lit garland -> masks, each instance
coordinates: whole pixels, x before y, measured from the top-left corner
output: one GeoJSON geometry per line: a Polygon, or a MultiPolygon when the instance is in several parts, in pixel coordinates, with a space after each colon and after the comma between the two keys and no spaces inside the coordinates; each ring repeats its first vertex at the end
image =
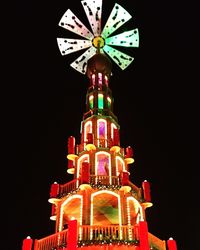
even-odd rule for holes
{"type": "Polygon", "coordinates": [[[123,186],[119,185],[113,185],[107,184],[109,185],[103,184],[97,183],[99,184],[90,184],[93,189],[106,190],[118,190],[123,186]]]}
{"type": "Polygon", "coordinates": [[[139,241],[137,240],[121,240],[113,239],[115,240],[111,239],[106,239],[102,240],[83,240],[78,242],[78,247],[88,246],[95,245],[103,245],[107,244],[112,245],[139,245],[139,241]]]}
{"type": "MultiPolygon", "coordinates": [[[[81,240],[80,242],[79,240],[77,247],[91,246],[94,245],[106,245],[104,244],[111,245],[118,245],[139,246],[139,240],[131,240],[127,241],[123,240],[81,240]]],[[[52,247],[51,250],[57,250],[66,249],[67,245],[64,241],[63,243],[56,247],[52,247]]],[[[151,245],[150,250],[157,250],[159,249],[154,246],[152,246],[151,245]]]]}

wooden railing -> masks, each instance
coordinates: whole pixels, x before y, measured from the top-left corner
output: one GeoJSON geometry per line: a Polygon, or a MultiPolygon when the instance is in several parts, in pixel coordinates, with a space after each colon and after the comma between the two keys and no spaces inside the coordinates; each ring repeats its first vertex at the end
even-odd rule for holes
{"type": "Polygon", "coordinates": [[[104,185],[120,185],[120,181],[118,176],[114,176],[100,175],[91,175],[90,178],[90,182],[91,184],[104,185]]]}
{"type": "Polygon", "coordinates": [[[164,240],[162,240],[153,235],[154,234],[148,233],[149,242],[150,246],[155,248],[158,249],[166,250],[166,241],[164,240]]]}
{"type": "Polygon", "coordinates": [[[66,245],[67,239],[67,230],[64,230],[62,231],[46,237],[39,240],[35,240],[34,246],[34,250],[52,250],[63,245],[66,245]]]}
{"type": "MultiPolygon", "coordinates": [[[[90,178],[90,184],[93,185],[109,185],[118,186],[122,183],[120,183],[120,178],[119,176],[115,176],[97,175],[91,175],[90,178]]],[[[79,179],[75,179],[71,181],[66,183],[67,184],[60,185],[59,194],[58,196],[61,196],[66,195],[71,192],[77,189],[77,187],[81,185],[81,183],[79,179]]],[[[139,199],[142,197],[142,193],[141,188],[139,188],[131,182],[129,182],[129,186],[131,187],[133,192],[134,192],[136,197],[139,199]]]]}
{"type": "MultiPolygon", "coordinates": [[[[78,227],[78,234],[77,236],[78,242],[87,242],[91,241],[96,242],[104,241],[108,242],[110,241],[114,242],[115,241],[135,241],[139,242],[139,234],[137,225],[133,226],[123,226],[115,225],[99,226],[95,225],[91,226],[87,225],[83,225],[78,227]]],[[[67,235],[68,229],[62,231],[38,240],[35,240],[34,245],[34,250],[52,250],[65,249],[67,246],[67,235]]],[[[152,234],[148,232],[149,244],[150,246],[159,250],[166,250],[166,242],[158,238],[152,234]]]]}
{"type": "Polygon", "coordinates": [[[106,240],[123,240],[125,241],[138,240],[138,227],[130,226],[109,225],[105,226],[100,226],[94,225],[92,226],[84,225],[79,227],[79,240],[88,241],[93,240],[91,241],[106,240]]]}
{"type": "MultiPolygon", "coordinates": [[[[117,225],[117,226],[110,225],[104,226],[94,226],[84,225],[78,227],[78,242],[83,241],[101,241],[106,240],[104,241],[113,240],[123,240],[127,241],[138,240],[138,236],[137,227],[129,226],[121,226],[117,225]]],[[[67,246],[67,233],[68,229],[62,231],[38,240],[35,240],[34,246],[34,250],[56,250],[63,247],[63,248],[67,246]]]]}
{"type": "Polygon", "coordinates": [[[76,189],[77,185],[77,183],[78,179],[75,179],[62,185],[60,185],[59,190],[59,195],[62,196],[69,193],[74,190],[76,189]]]}

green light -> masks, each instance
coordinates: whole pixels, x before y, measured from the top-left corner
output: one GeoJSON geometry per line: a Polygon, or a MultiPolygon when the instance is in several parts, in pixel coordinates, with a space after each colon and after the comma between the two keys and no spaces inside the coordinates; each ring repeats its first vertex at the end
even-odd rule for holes
{"type": "Polygon", "coordinates": [[[104,94],[98,94],[98,107],[99,109],[103,109],[104,108],[103,95],[104,94]]]}
{"type": "Polygon", "coordinates": [[[90,109],[93,109],[94,105],[94,97],[95,96],[91,95],[89,97],[89,103],[90,109]]]}
{"type": "Polygon", "coordinates": [[[109,109],[111,106],[111,98],[109,97],[107,97],[107,103],[109,109]]]}

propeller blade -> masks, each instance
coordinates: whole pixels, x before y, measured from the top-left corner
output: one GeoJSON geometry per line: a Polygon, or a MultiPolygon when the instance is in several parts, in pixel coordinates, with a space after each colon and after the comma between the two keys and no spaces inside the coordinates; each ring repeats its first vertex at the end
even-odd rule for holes
{"type": "Polygon", "coordinates": [[[125,23],[130,19],[133,17],[122,7],[118,4],[116,3],[113,8],[109,17],[105,25],[101,35],[104,39],[108,37],[110,35],[125,23]]]}
{"type": "Polygon", "coordinates": [[[66,29],[83,37],[87,39],[92,40],[94,36],[93,35],[86,27],[73,13],[69,8],[64,14],[61,19],[59,23],[59,27],[60,26],[66,29]]]}
{"type": "Polygon", "coordinates": [[[62,55],[66,55],[92,46],[92,42],[88,40],[75,39],[61,38],[57,38],[57,40],[58,46],[62,55]]]}
{"type": "Polygon", "coordinates": [[[79,57],[73,62],[69,65],[81,73],[84,74],[86,73],[87,62],[95,53],[96,55],[96,49],[93,47],[91,47],[87,50],[79,57]]]}
{"type": "Polygon", "coordinates": [[[138,29],[132,29],[134,30],[127,31],[115,36],[110,37],[105,39],[105,44],[110,45],[120,46],[127,47],[139,47],[139,36],[138,29]]]}
{"type": "Polygon", "coordinates": [[[130,63],[134,60],[134,58],[118,50],[111,47],[112,46],[105,45],[103,48],[103,49],[113,60],[119,67],[123,70],[128,67],[130,63]]]}
{"type": "Polygon", "coordinates": [[[86,14],[91,27],[94,34],[94,36],[100,36],[101,32],[101,25],[102,7],[102,0],[84,0],[80,3],[82,3],[84,10],[86,14]]]}

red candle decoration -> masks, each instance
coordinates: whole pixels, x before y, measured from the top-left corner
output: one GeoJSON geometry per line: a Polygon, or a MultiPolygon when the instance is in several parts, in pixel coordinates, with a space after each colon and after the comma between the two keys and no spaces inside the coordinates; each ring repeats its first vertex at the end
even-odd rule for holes
{"type": "Polygon", "coordinates": [[[148,229],[147,222],[145,221],[140,221],[139,224],[139,237],[140,245],[140,249],[145,250],[150,250],[148,239],[148,229]]]}
{"type": "Polygon", "coordinates": [[[73,164],[73,160],[68,160],[68,168],[73,168],[74,167],[73,164]]]}
{"type": "Polygon", "coordinates": [[[150,202],[151,200],[150,187],[150,183],[146,180],[145,179],[142,183],[143,193],[145,201],[150,202]]]}
{"type": "Polygon", "coordinates": [[[118,146],[119,144],[119,133],[118,129],[116,129],[114,128],[113,138],[113,142],[114,146],[118,146]]]}
{"type": "Polygon", "coordinates": [[[52,216],[54,216],[56,213],[56,205],[54,204],[52,204],[51,215],[52,216]]]}
{"type": "Polygon", "coordinates": [[[59,194],[59,184],[56,182],[54,182],[51,186],[50,194],[50,198],[54,198],[58,196],[57,195],[59,194]]]}
{"type": "Polygon", "coordinates": [[[67,245],[67,249],[72,250],[76,250],[77,248],[77,230],[78,232],[77,227],[77,221],[75,218],[74,220],[70,220],[68,226],[68,230],[67,245]]]}
{"type": "Polygon", "coordinates": [[[93,144],[93,134],[91,133],[87,133],[87,143],[89,144],[93,144]]]}
{"type": "Polygon", "coordinates": [[[32,248],[33,241],[30,237],[29,235],[27,238],[23,240],[22,250],[31,250],[32,248]]]}
{"type": "Polygon", "coordinates": [[[122,176],[121,183],[122,181],[122,186],[126,186],[129,185],[129,173],[127,172],[122,172],[122,176]]]}
{"type": "Polygon", "coordinates": [[[133,156],[133,150],[131,146],[128,146],[126,149],[126,153],[125,157],[128,158],[132,158],[133,156]]]}
{"type": "Polygon", "coordinates": [[[167,242],[168,250],[177,250],[177,247],[176,242],[173,238],[169,238],[169,240],[167,240],[167,242]]]}
{"type": "Polygon", "coordinates": [[[71,136],[68,138],[68,154],[75,154],[75,137],[71,136]]]}
{"type": "Polygon", "coordinates": [[[90,180],[90,164],[88,162],[84,162],[82,163],[81,174],[81,180],[82,184],[88,184],[90,180]]]}

